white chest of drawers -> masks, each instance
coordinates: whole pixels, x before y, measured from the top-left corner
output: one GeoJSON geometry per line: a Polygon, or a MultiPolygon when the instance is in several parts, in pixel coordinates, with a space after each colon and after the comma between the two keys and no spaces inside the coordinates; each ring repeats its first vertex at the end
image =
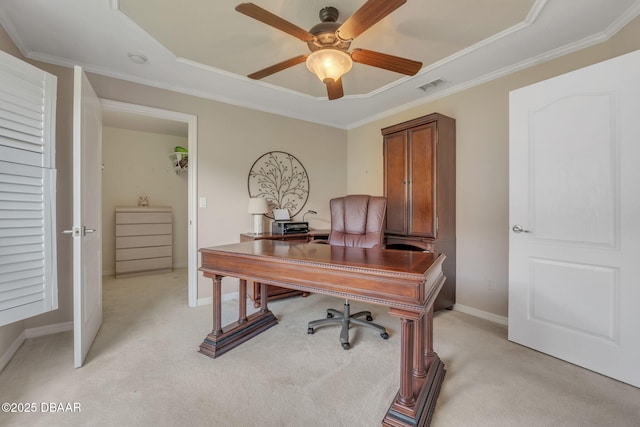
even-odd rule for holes
{"type": "Polygon", "coordinates": [[[115,276],[120,277],[167,272],[172,271],[172,260],[173,244],[172,209],[167,207],[151,208],[147,207],[143,208],[133,207],[135,208],[116,208],[115,213],[115,276]]]}

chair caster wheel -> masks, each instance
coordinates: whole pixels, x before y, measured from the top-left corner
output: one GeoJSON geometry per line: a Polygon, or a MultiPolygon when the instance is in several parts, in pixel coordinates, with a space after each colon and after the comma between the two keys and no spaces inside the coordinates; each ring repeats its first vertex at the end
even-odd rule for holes
{"type": "Polygon", "coordinates": [[[314,328],[310,328],[312,327],[308,328],[307,333],[309,334],[313,334],[314,332],[314,328]]]}
{"type": "Polygon", "coordinates": [[[386,340],[389,338],[389,334],[385,332],[381,334],[381,337],[386,340]]]}
{"type": "Polygon", "coordinates": [[[371,315],[367,315],[366,318],[367,321],[373,321],[373,317],[371,315]]]}
{"type": "Polygon", "coordinates": [[[327,313],[327,314],[326,318],[329,319],[334,317],[335,316],[331,313],[327,313]]]}
{"type": "Polygon", "coordinates": [[[350,345],[347,341],[347,343],[343,343],[341,344],[343,349],[345,350],[349,350],[350,349],[350,345]]]}

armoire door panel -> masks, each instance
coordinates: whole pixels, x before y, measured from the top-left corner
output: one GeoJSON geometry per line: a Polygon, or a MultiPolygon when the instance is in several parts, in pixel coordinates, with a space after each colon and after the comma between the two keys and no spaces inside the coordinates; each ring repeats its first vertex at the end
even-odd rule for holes
{"type": "Polygon", "coordinates": [[[387,137],[384,147],[385,169],[385,193],[387,197],[386,233],[405,234],[407,229],[406,222],[407,189],[406,166],[406,159],[407,157],[405,139],[405,132],[401,132],[387,137]]]}
{"type": "Polygon", "coordinates": [[[410,198],[407,235],[414,236],[436,238],[435,210],[435,200],[436,188],[435,175],[436,171],[435,164],[435,123],[431,123],[408,131],[409,169],[409,188],[410,198]]]}

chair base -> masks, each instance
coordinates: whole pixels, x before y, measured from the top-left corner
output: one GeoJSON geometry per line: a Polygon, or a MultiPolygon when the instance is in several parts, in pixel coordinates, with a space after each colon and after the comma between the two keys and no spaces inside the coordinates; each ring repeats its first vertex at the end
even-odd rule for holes
{"type": "Polygon", "coordinates": [[[349,328],[351,324],[367,327],[378,331],[383,339],[388,339],[389,336],[385,328],[377,324],[371,322],[373,319],[370,311],[362,311],[354,314],[350,314],[350,306],[347,300],[344,305],[344,311],[342,312],[332,309],[327,309],[327,318],[309,322],[307,333],[313,335],[315,327],[327,324],[334,324],[338,323],[342,325],[340,340],[342,348],[346,350],[350,349],[349,336],[349,328]],[[361,317],[365,317],[366,321],[359,318],[361,317]]]}

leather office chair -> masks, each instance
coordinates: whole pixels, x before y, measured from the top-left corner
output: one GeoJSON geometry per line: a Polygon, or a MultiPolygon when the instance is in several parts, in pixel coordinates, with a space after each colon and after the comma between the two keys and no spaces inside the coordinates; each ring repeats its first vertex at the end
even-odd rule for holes
{"type": "MultiPolygon", "coordinates": [[[[365,195],[348,195],[344,197],[335,198],[330,201],[331,223],[331,231],[327,241],[328,245],[370,248],[383,245],[383,227],[386,210],[386,198],[382,197],[365,195]]],[[[321,325],[338,323],[342,325],[340,340],[342,347],[346,350],[350,348],[348,331],[351,324],[367,327],[377,330],[383,339],[387,339],[389,336],[384,327],[370,322],[374,319],[369,311],[362,311],[351,315],[349,301],[346,299],[343,312],[328,308],[326,318],[309,322],[307,333],[314,334],[314,328],[321,325]],[[359,319],[364,316],[366,320],[359,319]]]]}

